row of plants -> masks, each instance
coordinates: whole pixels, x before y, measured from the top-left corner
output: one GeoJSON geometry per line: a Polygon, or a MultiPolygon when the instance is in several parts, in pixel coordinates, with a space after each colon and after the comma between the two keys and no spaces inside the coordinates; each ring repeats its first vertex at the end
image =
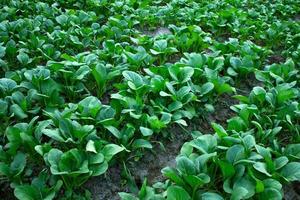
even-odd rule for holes
{"type": "Polygon", "coordinates": [[[300,150],[299,123],[300,117],[299,94],[299,73],[291,59],[284,63],[267,66],[265,70],[255,72],[257,79],[264,82],[264,86],[255,86],[248,96],[238,95],[233,96],[241,102],[231,107],[237,115],[227,120],[227,127],[225,128],[218,124],[212,123],[215,134],[193,134],[194,139],[185,143],[176,159],[176,167],[166,167],[161,171],[167,181],[154,183],[152,187],[147,186],[146,179],[137,196],[126,193],[120,193],[122,200],[149,199],[284,199],[283,185],[300,180],[300,159],[299,154],[300,150]]]}
{"type": "Polygon", "coordinates": [[[206,32],[212,33],[219,40],[225,40],[231,37],[238,38],[242,40],[250,40],[271,50],[273,50],[276,55],[286,57],[291,57],[299,62],[299,23],[297,23],[299,11],[298,1],[283,1],[279,0],[271,2],[259,1],[219,1],[197,2],[190,0],[158,1],[151,6],[141,4],[140,8],[134,12],[144,16],[138,25],[144,27],[152,26],[152,24],[162,24],[191,25],[198,24],[206,32]]]}

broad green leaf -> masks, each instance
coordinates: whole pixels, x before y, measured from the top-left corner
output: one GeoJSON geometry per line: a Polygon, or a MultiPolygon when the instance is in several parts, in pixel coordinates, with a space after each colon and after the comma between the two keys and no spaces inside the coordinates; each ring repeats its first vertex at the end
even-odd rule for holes
{"type": "Polygon", "coordinates": [[[185,156],[180,156],[176,158],[176,161],[178,170],[179,170],[183,173],[189,175],[195,175],[196,173],[196,167],[192,160],[191,160],[185,156]]]}
{"type": "Polygon", "coordinates": [[[24,52],[20,52],[18,56],[17,57],[18,61],[23,65],[25,65],[29,63],[30,59],[28,55],[24,52]]]}
{"type": "Polygon", "coordinates": [[[65,25],[66,24],[68,20],[68,16],[63,14],[64,15],[60,15],[55,18],[57,22],[61,25],[65,25]]]}
{"type": "Polygon", "coordinates": [[[40,196],[40,191],[38,191],[38,189],[32,186],[28,185],[20,185],[15,188],[14,193],[15,197],[20,200],[40,200],[44,199],[40,196]]]}
{"type": "Polygon", "coordinates": [[[255,186],[254,182],[247,178],[243,177],[242,177],[234,183],[232,196],[231,199],[247,199],[251,197],[255,194],[255,186]]]}
{"type": "Polygon", "coordinates": [[[227,151],[226,154],[226,159],[232,164],[233,164],[238,161],[244,158],[245,156],[245,150],[243,146],[238,144],[238,145],[231,146],[227,151]]]}
{"type": "Polygon", "coordinates": [[[141,148],[145,148],[152,149],[152,146],[150,142],[146,140],[142,139],[137,139],[132,143],[132,147],[135,149],[141,148]]]}
{"type": "Polygon", "coordinates": [[[14,88],[15,89],[16,88],[17,84],[14,80],[6,78],[1,78],[0,81],[0,91],[5,93],[8,92],[12,92],[14,88]]]}
{"type": "Polygon", "coordinates": [[[107,144],[107,146],[106,144],[102,150],[102,152],[104,156],[106,161],[108,161],[112,159],[114,155],[115,155],[120,152],[124,150],[124,148],[119,146],[115,144],[107,144]]]}
{"type": "Polygon", "coordinates": [[[223,197],[216,193],[210,192],[206,192],[202,194],[201,195],[201,199],[204,200],[223,200],[223,197]]]}
{"type": "Polygon", "coordinates": [[[131,71],[125,71],[122,73],[126,80],[127,81],[131,82],[134,85],[129,85],[130,88],[134,90],[136,90],[143,86],[144,84],[144,82],[141,76],[135,72],[131,71]]]}
{"type": "Polygon", "coordinates": [[[22,109],[18,104],[13,104],[10,108],[11,112],[14,113],[15,116],[20,119],[24,119],[28,117],[28,116],[22,109]]]}
{"type": "Polygon", "coordinates": [[[130,194],[123,192],[119,192],[121,193],[118,193],[121,199],[122,200],[138,200],[138,198],[130,194]]]}
{"type": "Polygon", "coordinates": [[[96,81],[98,88],[101,92],[103,91],[106,83],[107,77],[107,70],[105,66],[102,64],[100,63],[96,65],[92,70],[92,74],[96,81]]]}
{"type": "Polygon", "coordinates": [[[169,112],[172,112],[177,110],[183,107],[183,104],[182,103],[178,101],[174,101],[173,103],[169,104],[168,108],[169,112]]]}
{"type": "Polygon", "coordinates": [[[164,176],[171,180],[178,185],[182,185],[182,186],[184,185],[184,181],[182,179],[179,175],[179,171],[178,173],[177,169],[172,168],[168,167],[166,167],[161,170],[161,171],[164,176]]]}
{"type": "Polygon", "coordinates": [[[291,162],[289,163],[283,167],[280,173],[283,177],[289,181],[299,181],[300,179],[300,162],[291,162]]]}
{"type": "Polygon", "coordinates": [[[102,105],[99,99],[93,96],[89,96],[79,102],[78,104],[78,108],[81,113],[85,116],[89,116],[96,117],[97,114],[101,108],[102,105]]]}
{"type": "Polygon", "coordinates": [[[226,131],[221,125],[214,123],[212,123],[212,126],[215,131],[220,138],[224,137],[228,135],[226,131]]]}
{"type": "Polygon", "coordinates": [[[105,173],[108,169],[108,163],[109,162],[105,161],[104,162],[100,164],[100,167],[99,165],[91,166],[89,168],[93,173],[92,172],[92,176],[99,176],[105,173]]]}
{"type": "Polygon", "coordinates": [[[4,57],[5,55],[6,47],[5,47],[0,44],[0,58],[4,57]]]}
{"type": "Polygon", "coordinates": [[[60,133],[59,129],[44,129],[42,132],[43,134],[57,141],[61,142],[65,142],[65,140],[60,133]]]}
{"type": "Polygon", "coordinates": [[[18,152],[15,156],[13,160],[10,164],[10,169],[14,174],[15,175],[20,175],[25,168],[27,162],[26,161],[26,155],[24,153],[18,152]]]}
{"type": "Polygon", "coordinates": [[[86,146],[86,151],[90,152],[97,153],[97,152],[94,141],[93,140],[89,140],[86,146]]]}
{"type": "Polygon", "coordinates": [[[231,57],[230,60],[231,67],[232,65],[234,69],[238,69],[242,66],[242,62],[239,58],[235,57],[231,57]]]}
{"type": "Polygon", "coordinates": [[[214,84],[210,82],[206,82],[208,83],[203,84],[200,89],[201,96],[202,95],[206,95],[207,94],[214,89],[214,84]]]}
{"type": "Polygon", "coordinates": [[[140,127],[140,130],[143,136],[151,136],[153,134],[153,130],[150,129],[145,127],[140,127]]]}
{"type": "Polygon", "coordinates": [[[300,159],[300,144],[288,144],[285,150],[285,152],[284,150],[286,156],[292,156],[298,159],[300,159]]]}
{"type": "Polygon", "coordinates": [[[253,166],[256,170],[270,177],[273,176],[268,172],[267,168],[267,165],[265,163],[261,162],[256,162],[253,166]]]}
{"type": "Polygon", "coordinates": [[[235,173],[235,169],[232,164],[231,165],[228,161],[224,161],[220,160],[219,162],[218,160],[218,163],[220,167],[224,178],[228,178],[232,177],[235,173]]]}
{"type": "Polygon", "coordinates": [[[178,186],[170,186],[169,188],[168,186],[167,193],[167,200],[191,200],[191,198],[187,192],[188,191],[185,191],[182,187],[178,186]]]}
{"type": "Polygon", "coordinates": [[[122,137],[122,135],[118,129],[113,126],[106,126],[105,128],[109,130],[109,132],[113,134],[116,138],[121,139],[122,137]]]}

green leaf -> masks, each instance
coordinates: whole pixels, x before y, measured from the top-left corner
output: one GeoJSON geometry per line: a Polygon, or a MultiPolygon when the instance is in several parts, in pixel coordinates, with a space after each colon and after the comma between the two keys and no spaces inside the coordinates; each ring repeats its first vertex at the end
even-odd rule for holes
{"type": "Polygon", "coordinates": [[[224,137],[228,135],[225,129],[220,125],[215,123],[211,123],[213,128],[217,134],[220,138],[224,137]]]}
{"type": "Polygon", "coordinates": [[[272,176],[267,170],[267,165],[264,163],[260,162],[256,162],[253,166],[256,170],[270,177],[272,176]]]}
{"type": "Polygon", "coordinates": [[[11,92],[16,88],[17,84],[14,80],[6,78],[1,78],[0,81],[0,91],[5,93],[7,92],[11,92]]]}
{"type": "Polygon", "coordinates": [[[300,181],[300,162],[291,162],[289,163],[283,167],[280,173],[286,180],[291,181],[300,181]]]}
{"type": "Polygon", "coordinates": [[[176,81],[181,82],[179,83],[184,83],[190,80],[194,73],[194,69],[191,67],[181,67],[177,65],[172,65],[172,66],[168,68],[170,76],[176,81]]]}
{"type": "Polygon", "coordinates": [[[6,47],[5,47],[0,44],[0,58],[4,57],[6,52],[6,47]]]}
{"type": "Polygon", "coordinates": [[[247,178],[243,177],[242,177],[234,183],[232,195],[231,199],[247,199],[251,197],[255,194],[255,186],[254,182],[247,178]]]}
{"type": "Polygon", "coordinates": [[[104,156],[106,161],[108,161],[112,159],[114,155],[115,155],[120,152],[124,150],[124,148],[119,146],[115,144],[107,144],[107,146],[106,144],[102,150],[102,152],[104,156]]]}
{"type": "Polygon", "coordinates": [[[238,132],[241,131],[245,130],[246,126],[247,127],[244,121],[241,117],[237,116],[233,117],[228,120],[227,121],[228,125],[227,126],[227,130],[233,130],[238,132]]]}
{"type": "Polygon", "coordinates": [[[182,186],[184,185],[184,181],[182,179],[178,174],[178,173],[177,169],[175,169],[168,167],[166,167],[161,170],[161,171],[164,176],[171,180],[178,185],[182,185],[182,186]]]}
{"type": "Polygon", "coordinates": [[[210,182],[210,177],[207,175],[203,173],[202,174],[196,175],[183,175],[185,181],[194,189],[195,189],[201,186],[210,182]]]}
{"type": "Polygon", "coordinates": [[[201,199],[204,200],[223,200],[223,197],[216,193],[208,192],[204,192],[206,193],[201,194],[201,199]]]}
{"type": "Polygon", "coordinates": [[[288,100],[289,100],[296,97],[297,91],[296,93],[294,89],[293,91],[292,85],[294,83],[287,84],[289,83],[283,83],[285,84],[278,85],[276,88],[277,94],[278,92],[277,96],[277,100],[278,104],[282,104],[288,100]]]}
{"type": "Polygon", "coordinates": [[[8,108],[8,103],[6,101],[0,100],[0,116],[5,116],[7,114],[8,108]]]}
{"type": "Polygon", "coordinates": [[[203,95],[207,94],[214,89],[214,84],[210,82],[206,82],[208,83],[203,84],[200,89],[200,91],[201,95],[203,95]]]}
{"type": "Polygon", "coordinates": [[[99,99],[93,96],[89,96],[79,102],[78,104],[78,108],[82,115],[87,116],[92,116],[94,119],[101,108],[102,105],[99,99]]]}
{"type": "Polygon", "coordinates": [[[284,152],[286,156],[293,156],[295,158],[300,159],[300,144],[288,144],[284,152]]]}
{"type": "Polygon", "coordinates": [[[63,14],[63,15],[58,16],[55,18],[57,22],[61,25],[65,25],[68,21],[68,16],[63,14]]]}
{"type": "Polygon", "coordinates": [[[18,56],[17,57],[18,61],[23,65],[24,65],[28,64],[30,60],[29,56],[25,53],[24,52],[20,52],[18,56]]]}
{"type": "Polygon", "coordinates": [[[242,66],[242,62],[239,58],[235,57],[231,57],[230,60],[231,67],[232,65],[234,69],[237,69],[241,67],[242,66]]]}
{"type": "Polygon", "coordinates": [[[226,83],[218,84],[220,83],[216,84],[215,83],[215,87],[219,95],[223,94],[224,93],[228,93],[235,92],[235,88],[226,83]]]}
{"type": "Polygon", "coordinates": [[[47,136],[57,141],[61,142],[65,142],[65,140],[61,135],[59,131],[59,129],[45,129],[41,131],[43,132],[42,133],[47,136]]]}
{"type": "Polygon", "coordinates": [[[121,193],[118,193],[121,199],[122,200],[139,200],[139,199],[132,195],[124,192],[119,192],[121,193]]]}
{"type": "Polygon", "coordinates": [[[288,158],[286,156],[282,156],[278,158],[277,157],[274,161],[275,167],[276,170],[280,169],[284,166],[289,162],[288,158]]]}
{"type": "Polygon", "coordinates": [[[133,84],[129,84],[129,87],[134,90],[136,90],[143,86],[144,84],[144,82],[141,76],[135,72],[131,71],[125,71],[122,73],[126,80],[127,81],[130,83],[130,82],[133,84]]]}
{"type": "Polygon", "coordinates": [[[109,132],[113,134],[116,138],[121,139],[122,137],[122,135],[118,129],[113,126],[105,126],[105,128],[109,130],[109,132]]]}
{"type": "Polygon", "coordinates": [[[76,78],[77,80],[81,80],[85,78],[86,75],[90,73],[90,68],[86,65],[84,65],[80,67],[75,73],[76,78]]]}
{"type": "Polygon", "coordinates": [[[187,192],[188,191],[185,191],[182,187],[178,186],[170,186],[169,188],[168,186],[167,193],[167,200],[191,200],[191,198],[187,192]]]}
{"type": "Polygon", "coordinates": [[[179,170],[183,173],[189,175],[195,175],[196,173],[196,169],[195,165],[192,160],[191,160],[185,156],[180,156],[176,158],[176,161],[178,170],[179,170]]]}
{"type": "Polygon", "coordinates": [[[150,49],[151,53],[155,55],[157,55],[164,52],[167,48],[167,40],[157,40],[155,41],[153,46],[154,50],[152,49],[150,49]]]}
{"type": "Polygon", "coordinates": [[[142,139],[137,139],[132,143],[132,147],[135,149],[141,148],[145,148],[152,149],[152,146],[150,142],[146,140],[142,139]]]}
{"type": "Polygon", "coordinates": [[[259,199],[267,199],[278,200],[282,200],[283,198],[281,191],[271,188],[269,188],[265,189],[262,193],[259,194],[259,199]]]}
{"type": "Polygon", "coordinates": [[[93,173],[92,172],[92,176],[98,176],[104,174],[108,169],[108,163],[109,162],[105,161],[104,162],[100,164],[100,167],[99,165],[91,166],[89,168],[93,173]]]}
{"type": "Polygon", "coordinates": [[[218,163],[220,167],[224,178],[230,178],[230,177],[234,176],[235,172],[235,169],[232,164],[231,165],[228,161],[224,160],[225,161],[220,160],[219,162],[218,160],[218,163]]]}
{"type": "Polygon", "coordinates": [[[244,145],[248,150],[252,150],[250,149],[253,148],[256,144],[256,143],[255,139],[253,135],[246,135],[243,139],[244,145]]]}
{"type": "Polygon", "coordinates": [[[104,162],[104,155],[101,153],[98,153],[94,154],[89,154],[89,164],[99,164],[103,162],[104,162]]]}
{"type": "Polygon", "coordinates": [[[202,68],[204,65],[207,59],[205,55],[200,54],[196,53],[192,53],[188,54],[189,53],[184,53],[184,54],[187,59],[188,60],[184,60],[188,65],[194,68],[202,68]]]}
{"type": "Polygon", "coordinates": [[[190,80],[194,73],[194,69],[190,67],[184,67],[181,71],[180,69],[179,79],[181,83],[182,83],[186,82],[190,80]]]}
{"type": "Polygon", "coordinates": [[[216,137],[215,137],[211,135],[205,134],[207,135],[203,135],[194,140],[191,141],[190,144],[193,147],[197,149],[202,153],[205,154],[209,153],[214,152],[215,149],[217,145],[217,142],[216,137]]]}
{"type": "Polygon", "coordinates": [[[89,152],[97,153],[97,152],[94,141],[93,140],[89,140],[86,146],[86,151],[89,152]]]}
{"type": "Polygon", "coordinates": [[[25,168],[26,164],[26,155],[24,153],[18,152],[15,156],[13,160],[10,164],[10,170],[13,171],[14,175],[18,175],[22,173],[22,172],[25,168]]]}
{"type": "Polygon", "coordinates": [[[238,161],[244,158],[245,156],[245,150],[243,146],[238,144],[239,145],[234,145],[229,148],[226,153],[226,158],[229,162],[233,164],[238,161]]]}
{"type": "Polygon", "coordinates": [[[169,112],[172,112],[179,109],[183,107],[183,104],[181,102],[177,101],[174,102],[170,103],[172,104],[169,104],[168,108],[169,112]]]}
{"type": "Polygon", "coordinates": [[[244,198],[248,193],[247,189],[243,187],[237,187],[233,190],[230,200],[239,200],[244,199],[244,198]]]}
{"type": "Polygon", "coordinates": [[[34,187],[29,185],[20,185],[15,188],[14,193],[15,197],[20,200],[42,200],[40,193],[37,188],[34,187]]]}
{"type": "Polygon", "coordinates": [[[28,116],[22,109],[18,104],[13,104],[10,108],[11,112],[14,113],[15,116],[20,119],[24,119],[28,117],[28,116]]]}
{"type": "Polygon", "coordinates": [[[106,67],[102,64],[100,63],[96,65],[92,70],[92,74],[96,81],[98,88],[100,91],[100,93],[102,93],[104,89],[106,83],[107,77],[107,72],[106,67]]]}
{"type": "Polygon", "coordinates": [[[63,154],[63,152],[57,149],[54,148],[50,150],[47,156],[47,159],[48,161],[51,166],[51,172],[53,169],[52,167],[56,168],[54,169],[57,170],[57,166],[60,159],[63,154]]]}
{"type": "Polygon", "coordinates": [[[145,127],[140,127],[140,132],[141,130],[142,135],[148,137],[146,136],[151,136],[153,134],[153,130],[150,129],[145,127]]]}
{"type": "Polygon", "coordinates": [[[253,88],[251,93],[250,96],[251,97],[253,98],[253,95],[255,95],[254,97],[260,101],[261,102],[263,102],[265,100],[266,96],[266,91],[263,89],[265,88],[259,87],[258,86],[253,88]]]}
{"type": "Polygon", "coordinates": [[[238,76],[238,74],[232,67],[228,67],[227,69],[227,73],[231,76],[238,76]]]}

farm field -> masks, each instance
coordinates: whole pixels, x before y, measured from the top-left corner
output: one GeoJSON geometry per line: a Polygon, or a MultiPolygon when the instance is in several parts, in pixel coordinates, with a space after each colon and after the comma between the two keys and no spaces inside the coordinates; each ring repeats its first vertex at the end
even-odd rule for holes
{"type": "Polygon", "coordinates": [[[300,0],[276,0],[272,1],[256,0],[154,0],[56,0],[1,0],[0,5],[0,199],[7,200],[224,200],[252,199],[257,200],[296,200],[300,198],[300,0]]]}

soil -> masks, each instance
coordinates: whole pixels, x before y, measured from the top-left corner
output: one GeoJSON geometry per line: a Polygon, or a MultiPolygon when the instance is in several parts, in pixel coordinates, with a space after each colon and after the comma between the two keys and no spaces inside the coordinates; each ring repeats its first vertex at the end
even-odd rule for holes
{"type": "Polygon", "coordinates": [[[96,200],[107,200],[105,199],[114,200],[119,200],[118,192],[125,192],[128,190],[122,184],[121,170],[121,166],[117,165],[116,165],[109,168],[107,173],[103,176],[95,177],[91,178],[85,185],[85,188],[88,188],[92,195],[92,198],[96,200]]]}
{"type": "Polygon", "coordinates": [[[142,30],[142,33],[149,36],[154,37],[166,34],[169,35],[167,34],[172,34],[170,30],[168,28],[164,27],[161,27],[157,28],[157,29],[153,31],[149,30],[142,30]]]}
{"type": "Polygon", "coordinates": [[[284,57],[280,56],[282,55],[277,55],[275,54],[268,57],[268,59],[269,62],[267,63],[270,64],[277,63],[281,63],[285,61],[284,57]]]}
{"type": "Polygon", "coordinates": [[[251,74],[247,77],[239,80],[237,80],[241,82],[235,84],[239,85],[236,88],[238,94],[247,96],[248,95],[249,95],[253,88],[253,87],[258,86],[259,86],[263,87],[263,83],[259,81],[256,79],[254,74],[251,74]]]}
{"type": "Polygon", "coordinates": [[[128,167],[133,174],[135,181],[140,188],[143,182],[147,177],[147,184],[151,185],[156,182],[165,180],[164,179],[161,173],[161,169],[167,166],[175,167],[176,163],[175,159],[179,152],[182,145],[187,141],[191,140],[191,136],[184,133],[184,131],[178,126],[175,125],[168,129],[168,131],[172,138],[168,140],[162,142],[164,145],[163,149],[158,143],[153,146],[154,153],[150,151],[146,152],[142,159],[136,162],[129,162],[128,167]]]}
{"type": "Polygon", "coordinates": [[[5,200],[13,200],[15,199],[14,195],[14,191],[13,190],[6,181],[5,183],[0,183],[0,197],[5,197],[5,200]]]}
{"type": "Polygon", "coordinates": [[[300,14],[298,14],[294,16],[294,21],[298,21],[296,22],[300,21],[300,14]]]}
{"type": "Polygon", "coordinates": [[[287,185],[283,187],[284,193],[284,199],[287,200],[300,200],[300,186],[299,182],[297,182],[291,185],[287,185]]]}

